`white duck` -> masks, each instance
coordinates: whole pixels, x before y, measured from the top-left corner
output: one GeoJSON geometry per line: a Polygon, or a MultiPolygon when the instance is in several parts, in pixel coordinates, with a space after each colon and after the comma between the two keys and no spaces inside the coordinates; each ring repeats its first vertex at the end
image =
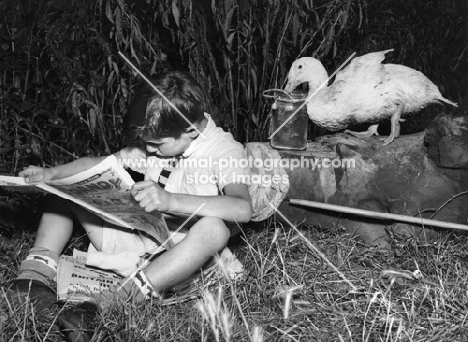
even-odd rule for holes
{"type": "Polygon", "coordinates": [[[304,57],[297,60],[293,63],[287,77],[286,92],[290,93],[299,85],[305,82],[309,83],[309,95],[316,91],[321,85],[326,84],[307,102],[307,111],[310,118],[314,123],[331,131],[337,131],[347,128],[350,124],[367,123],[373,124],[364,132],[354,132],[346,130],[346,132],[358,137],[369,137],[373,135],[378,135],[377,130],[380,121],[391,118],[391,132],[389,137],[383,140],[386,146],[399,136],[401,116],[418,111],[429,105],[441,101],[457,107],[457,104],[443,97],[437,87],[425,75],[418,71],[402,65],[388,64],[380,64],[385,58],[385,54],[394,49],[371,53],[353,59],[349,65],[341,71],[337,73],[335,81],[327,87],[328,74],[323,66],[317,59],[310,57],[304,57]]]}

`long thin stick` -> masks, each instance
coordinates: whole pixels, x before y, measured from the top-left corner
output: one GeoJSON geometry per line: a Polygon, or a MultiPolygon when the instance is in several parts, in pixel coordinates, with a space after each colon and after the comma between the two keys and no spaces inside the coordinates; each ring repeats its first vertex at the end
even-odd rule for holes
{"type": "Polygon", "coordinates": [[[334,211],[378,219],[385,219],[406,222],[430,226],[434,226],[442,228],[447,228],[464,230],[468,230],[468,225],[454,223],[429,219],[415,217],[397,214],[377,212],[354,208],[331,204],[299,199],[291,199],[288,201],[292,204],[314,208],[334,211]]]}
{"type": "Polygon", "coordinates": [[[443,204],[431,215],[430,219],[431,219],[435,216],[436,216],[439,211],[449,203],[454,200],[454,199],[463,195],[468,194],[468,191],[464,191],[464,192],[459,193],[453,196],[453,197],[448,200],[443,204]]]}

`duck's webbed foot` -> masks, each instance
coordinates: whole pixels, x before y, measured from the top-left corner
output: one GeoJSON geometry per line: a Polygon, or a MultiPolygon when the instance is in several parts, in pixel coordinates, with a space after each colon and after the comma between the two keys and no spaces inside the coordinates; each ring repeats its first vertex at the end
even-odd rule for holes
{"type": "Polygon", "coordinates": [[[394,134],[392,133],[386,138],[379,139],[383,142],[383,145],[385,146],[393,142],[395,138],[394,134]]]}
{"type": "Polygon", "coordinates": [[[361,138],[366,138],[370,137],[374,135],[379,135],[377,131],[379,125],[377,124],[375,125],[371,125],[368,129],[367,131],[361,132],[357,132],[349,130],[345,130],[344,133],[350,134],[356,137],[361,138]]]}

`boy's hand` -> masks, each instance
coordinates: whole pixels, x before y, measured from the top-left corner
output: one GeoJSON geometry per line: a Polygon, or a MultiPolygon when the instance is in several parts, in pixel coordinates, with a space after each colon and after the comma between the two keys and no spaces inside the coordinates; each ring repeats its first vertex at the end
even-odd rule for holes
{"type": "Polygon", "coordinates": [[[170,211],[172,198],[172,194],[162,189],[159,185],[154,182],[150,180],[138,182],[132,186],[131,193],[135,200],[139,202],[140,206],[144,208],[146,212],[150,212],[156,210],[163,212],[167,212],[170,211]]]}
{"type": "Polygon", "coordinates": [[[53,168],[44,168],[36,166],[29,166],[18,174],[20,177],[24,177],[26,183],[40,182],[52,180],[55,176],[56,173],[53,168]]]}

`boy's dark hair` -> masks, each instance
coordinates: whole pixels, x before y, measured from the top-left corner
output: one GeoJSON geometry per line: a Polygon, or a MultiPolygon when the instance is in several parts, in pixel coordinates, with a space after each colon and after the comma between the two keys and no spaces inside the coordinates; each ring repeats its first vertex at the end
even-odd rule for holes
{"type": "Polygon", "coordinates": [[[157,139],[169,137],[178,138],[193,124],[199,122],[204,118],[205,104],[205,95],[203,90],[196,80],[189,73],[180,71],[171,71],[159,75],[150,79],[151,83],[167,98],[165,100],[151,85],[144,81],[139,85],[130,104],[128,112],[124,119],[124,124],[129,145],[130,144],[141,144],[143,139],[150,137],[157,139]]]}

